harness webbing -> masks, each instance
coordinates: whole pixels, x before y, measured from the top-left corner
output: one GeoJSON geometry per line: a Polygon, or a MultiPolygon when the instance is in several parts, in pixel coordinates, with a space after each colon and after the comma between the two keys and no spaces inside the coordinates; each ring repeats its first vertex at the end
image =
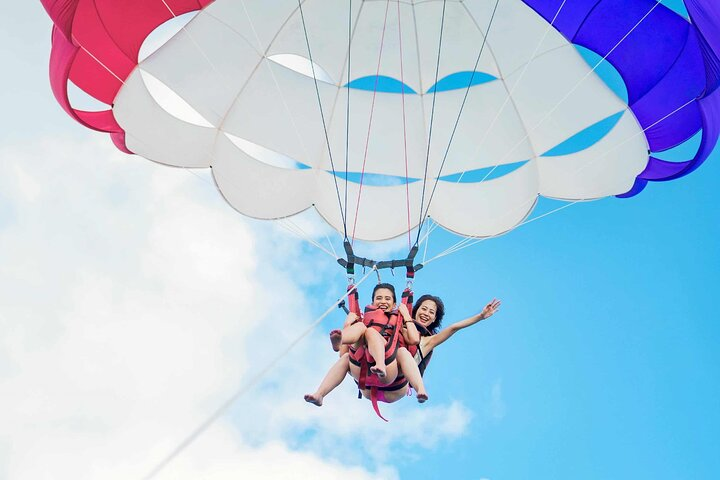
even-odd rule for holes
{"type": "MultiPolygon", "coordinates": [[[[359,398],[362,398],[362,390],[370,388],[370,400],[377,415],[386,422],[389,421],[383,417],[378,406],[378,391],[394,391],[407,386],[408,382],[404,375],[399,373],[395,380],[389,384],[383,384],[377,375],[369,372],[369,367],[376,364],[381,359],[374,359],[370,356],[366,345],[362,345],[355,349],[351,348],[350,362],[360,367],[360,373],[357,381],[359,398]]],[[[396,360],[397,349],[401,346],[402,336],[402,317],[399,313],[395,313],[394,318],[385,323],[378,323],[371,320],[364,324],[369,328],[377,328],[386,339],[385,356],[384,361],[386,365],[396,360]]],[[[355,285],[349,285],[348,290],[348,310],[362,318],[359,312],[358,295],[355,285]]],[[[413,293],[409,287],[402,292],[401,303],[407,306],[408,311],[412,311],[413,293]]],[[[379,310],[367,306],[365,314],[371,314],[379,310]]]]}

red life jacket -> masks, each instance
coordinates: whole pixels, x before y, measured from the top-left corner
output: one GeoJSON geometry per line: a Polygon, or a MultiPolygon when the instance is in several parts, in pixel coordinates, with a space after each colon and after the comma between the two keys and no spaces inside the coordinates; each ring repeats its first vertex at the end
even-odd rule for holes
{"type": "MultiPolygon", "coordinates": [[[[359,316],[367,327],[376,329],[386,341],[384,361],[386,365],[392,363],[396,358],[398,348],[405,345],[402,335],[402,319],[397,310],[387,313],[371,305],[366,307],[363,315],[359,314],[358,293],[352,284],[347,290],[352,290],[349,296],[349,310],[359,316]]],[[[357,382],[360,390],[370,388],[372,405],[377,415],[384,420],[387,421],[380,413],[378,405],[378,391],[393,391],[407,386],[408,381],[401,373],[391,384],[383,384],[375,374],[369,372],[369,368],[377,363],[372,357],[364,344],[356,348],[351,346],[349,361],[360,368],[360,376],[357,382]]],[[[408,288],[402,293],[402,303],[406,305],[409,311],[412,311],[413,292],[408,288]]],[[[361,391],[358,398],[362,397],[361,391]]]]}

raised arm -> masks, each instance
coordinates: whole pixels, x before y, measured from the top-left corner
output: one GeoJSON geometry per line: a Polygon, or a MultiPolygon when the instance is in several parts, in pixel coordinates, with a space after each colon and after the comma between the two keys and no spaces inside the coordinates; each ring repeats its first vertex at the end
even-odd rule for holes
{"type": "Polygon", "coordinates": [[[480,313],[453,324],[445,328],[438,333],[434,335],[427,337],[427,343],[424,344],[425,350],[425,355],[429,354],[435,347],[443,343],[458,331],[475,324],[482,320],[486,319],[493,315],[499,308],[501,301],[494,299],[488,303],[480,313]]]}

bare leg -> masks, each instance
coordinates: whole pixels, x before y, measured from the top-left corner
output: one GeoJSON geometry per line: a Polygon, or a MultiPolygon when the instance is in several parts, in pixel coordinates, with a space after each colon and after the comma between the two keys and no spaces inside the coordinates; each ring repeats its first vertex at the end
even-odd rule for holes
{"type": "Polygon", "coordinates": [[[429,398],[425,389],[423,380],[418,367],[414,359],[407,349],[403,347],[399,347],[397,354],[397,361],[403,374],[408,380],[410,384],[417,392],[417,399],[419,403],[424,403],[429,398]]]}
{"type": "Polygon", "coordinates": [[[379,332],[373,328],[368,328],[365,333],[365,336],[368,350],[370,354],[375,362],[375,366],[371,367],[370,372],[376,374],[380,379],[384,379],[386,375],[385,356],[385,347],[386,343],[385,340],[379,332]]]}
{"type": "Polygon", "coordinates": [[[338,359],[338,360],[329,370],[316,391],[316,392],[304,396],[304,400],[317,406],[322,406],[324,397],[337,387],[342,382],[349,370],[349,354],[346,353],[338,359]]]}
{"type": "Polygon", "coordinates": [[[346,345],[350,345],[355,343],[362,338],[368,328],[361,322],[359,322],[352,325],[343,328],[341,335],[341,343],[346,345]]]}

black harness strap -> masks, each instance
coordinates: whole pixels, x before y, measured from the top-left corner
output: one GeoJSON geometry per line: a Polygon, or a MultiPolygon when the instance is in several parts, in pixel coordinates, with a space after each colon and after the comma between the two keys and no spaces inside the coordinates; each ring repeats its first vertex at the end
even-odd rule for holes
{"type": "Polygon", "coordinates": [[[348,275],[355,275],[354,266],[359,265],[364,267],[382,269],[393,269],[402,267],[406,268],[406,276],[410,279],[414,278],[415,272],[423,268],[423,264],[415,264],[414,261],[418,251],[417,243],[412,248],[405,259],[388,260],[378,261],[355,255],[351,244],[348,240],[344,240],[344,247],[347,259],[338,259],[337,261],[341,266],[345,268],[348,275]]]}

